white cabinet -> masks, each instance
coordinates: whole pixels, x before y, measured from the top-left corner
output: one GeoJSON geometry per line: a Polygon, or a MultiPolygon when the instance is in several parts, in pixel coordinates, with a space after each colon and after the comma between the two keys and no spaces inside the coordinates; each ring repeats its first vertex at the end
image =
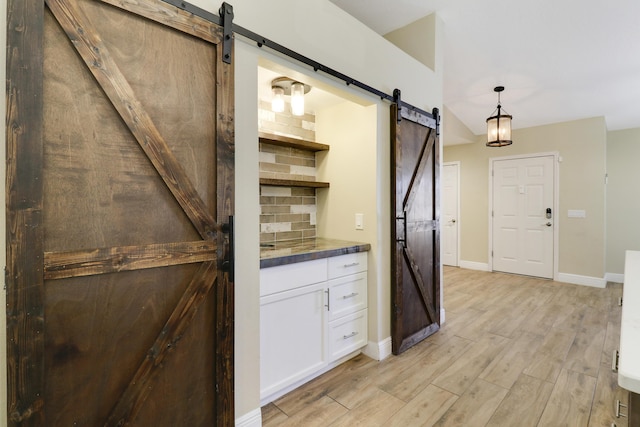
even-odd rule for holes
{"type": "Polygon", "coordinates": [[[359,350],[367,344],[367,252],[362,252],[322,259],[261,269],[260,334],[260,380],[261,400],[277,396],[279,392],[310,379],[327,369],[344,357],[359,350]]]}
{"type": "Polygon", "coordinates": [[[317,339],[326,335],[326,311],[324,301],[325,287],[324,283],[300,287],[261,298],[260,322],[261,326],[260,337],[261,371],[261,396],[267,396],[314,373],[328,364],[325,345],[322,339],[317,339]]]}

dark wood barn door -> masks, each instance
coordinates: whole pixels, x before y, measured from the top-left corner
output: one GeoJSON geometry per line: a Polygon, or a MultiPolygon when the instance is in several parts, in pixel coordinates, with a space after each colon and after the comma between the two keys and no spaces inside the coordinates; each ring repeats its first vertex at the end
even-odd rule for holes
{"type": "Polygon", "coordinates": [[[233,285],[223,263],[231,256],[231,236],[234,194],[233,65],[222,62],[222,27],[158,0],[8,0],[8,109],[7,113],[8,275],[8,417],[10,426],[196,426],[233,425],[233,285]]]}
{"type": "Polygon", "coordinates": [[[436,121],[432,118],[414,112],[408,113],[404,107],[401,111],[401,120],[397,121],[398,113],[397,104],[393,104],[391,109],[392,169],[392,200],[394,223],[392,227],[392,350],[394,354],[399,354],[438,330],[440,322],[440,304],[439,215],[439,146],[436,121]]]}

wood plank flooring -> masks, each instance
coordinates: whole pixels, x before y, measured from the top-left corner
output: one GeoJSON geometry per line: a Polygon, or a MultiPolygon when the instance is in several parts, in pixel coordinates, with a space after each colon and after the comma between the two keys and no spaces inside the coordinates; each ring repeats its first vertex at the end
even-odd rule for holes
{"type": "Polygon", "coordinates": [[[605,289],[601,289],[499,273],[491,273],[444,267],[444,302],[446,321],[439,332],[399,356],[392,356],[380,362],[360,355],[262,408],[263,426],[440,426],[555,426],[597,427],[628,426],[625,418],[615,418],[614,399],[627,403],[629,394],[617,386],[617,374],[611,371],[612,351],[618,347],[621,310],[617,300],[622,296],[622,285],[609,283],[605,289]]]}

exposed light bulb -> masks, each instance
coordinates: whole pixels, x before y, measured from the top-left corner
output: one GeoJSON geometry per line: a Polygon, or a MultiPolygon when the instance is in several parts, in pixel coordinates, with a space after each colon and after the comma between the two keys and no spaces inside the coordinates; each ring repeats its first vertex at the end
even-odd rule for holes
{"type": "Polygon", "coordinates": [[[291,86],[291,110],[293,115],[297,116],[301,116],[305,114],[304,107],[304,84],[297,82],[293,82],[291,86]]]}
{"type": "Polygon", "coordinates": [[[285,108],[284,91],[283,87],[277,86],[272,86],[272,111],[279,113],[283,112],[285,108]]]}

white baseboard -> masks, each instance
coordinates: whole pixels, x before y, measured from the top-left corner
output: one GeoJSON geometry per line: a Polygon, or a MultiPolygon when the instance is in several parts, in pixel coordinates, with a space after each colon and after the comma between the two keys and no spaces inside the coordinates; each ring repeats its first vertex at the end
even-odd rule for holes
{"type": "Polygon", "coordinates": [[[606,288],[606,281],[604,278],[600,278],[588,276],[584,276],[572,274],[564,273],[558,273],[557,281],[568,283],[601,288],[606,288]]]}
{"type": "Polygon", "coordinates": [[[262,409],[258,408],[246,414],[239,418],[236,418],[235,423],[235,427],[261,427],[262,423],[261,414],[261,410],[262,409]]]}
{"type": "Polygon", "coordinates": [[[460,268],[483,271],[490,271],[488,263],[484,263],[469,261],[460,260],[459,265],[460,268]]]}
{"type": "Polygon", "coordinates": [[[391,355],[392,351],[391,340],[391,336],[379,342],[373,342],[369,341],[367,345],[363,350],[363,353],[372,359],[380,361],[391,355]]]}
{"type": "Polygon", "coordinates": [[[616,273],[606,273],[605,276],[605,280],[608,282],[620,283],[624,283],[624,274],[616,273]]]}

